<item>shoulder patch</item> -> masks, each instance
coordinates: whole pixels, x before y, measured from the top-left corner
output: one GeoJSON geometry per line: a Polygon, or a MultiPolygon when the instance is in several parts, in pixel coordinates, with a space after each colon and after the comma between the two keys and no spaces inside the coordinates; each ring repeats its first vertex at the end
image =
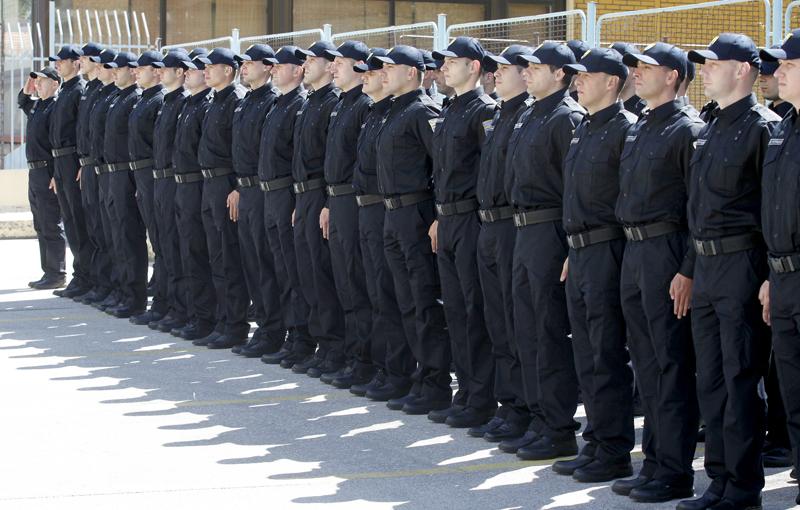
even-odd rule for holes
{"type": "Polygon", "coordinates": [[[479,98],[482,102],[488,105],[495,105],[496,101],[486,94],[482,94],[479,98]]]}
{"type": "Polygon", "coordinates": [[[571,109],[571,110],[583,113],[587,112],[581,105],[570,96],[569,95],[564,98],[563,103],[571,109]]]}
{"type": "Polygon", "coordinates": [[[535,98],[531,97],[528,97],[524,102],[527,107],[529,107],[533,105],[535,101],[535,98]]]}
{"type": "Polygon", "coordinates": [[[628,120],[631,124],[635,124],[638,120],[638,116],[633,113],[628,111],[624,109],[620,110],[620,114],[628,120]]]}
{"type": "Polygon", "coordinates": [[[769,122],[776,122],[781,120],[781,117],[767,107],[760,104],[755,104],[751,109],[755,112],[759,114],[763,119],[769,122]]]}

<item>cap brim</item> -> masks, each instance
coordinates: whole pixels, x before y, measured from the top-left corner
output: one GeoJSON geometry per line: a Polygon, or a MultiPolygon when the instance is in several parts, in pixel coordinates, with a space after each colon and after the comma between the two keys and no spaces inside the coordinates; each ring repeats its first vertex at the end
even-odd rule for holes
{"type": "Polygon", "coordinates": [[[368,71],[369,71],[369,67],[367,64],[363,63],[358,63],[360,64],[356,64],[353,66],[353,70],[358,73],[364,73],[368,71]]]}
{"type": "Polygon", "coordinates": [[[54,55],[56,56],[50,56],[49,55],[48,60],[53,62],[62,60],[60,56],[54,55]]]}
{"type": "Polygon", "coordinates": [[[589,72],[585,66],[580,64],[567,64],[562,67],[562,70],[567,74],[576,74],[580,72],[589,72]]]}
{"type": "Polygon", "coordinates": [[[306,50],[302,49],[299,49],[295,50],[295,55],[298,59],[302,60],[306,60],[308,57],[312,57],[315,56],[313,52],[306,50]]]}
{"type": "Polygon", "coordinates": [[[688,59],[693,62],[699,64],[704,64],[706,60],[719,60],[718,55],[712,51],[708,50],[692,50],[688,52],[688,59]]]}
{"type": "Polygon", "coordinates": [[[238,55],[234,55],[234,59],[238,62],[252,61],[253,59],[250,55],[244,54],[236,54],[238,55]]]}
{"type": "Polygon", "coordinates": [[[537,57],[533,55],[518,55],[516,59],[516,64],[527,68],[529,64],[542,64],[541,60],[537,57]]]}
{"type": "Polygon", "coordinates": [[[119,67],[117,63],[113,62],[110,62],[103,65],[105,69],[115,69],[119,67]]]}
{"type": "Polygon", "coordinates": [[[189,70],[198,70],[198,67],[192,62],[181,61],[179,65],[183,68],[189,70]]]}
{"type": "Polygon", "coordinates": [[[783,60],[787,59],[787,55],[786,51],[780,48],[771,48],[767,49],[761,49],[759,53],[760,58],[766,62],[775,62],[779,60],[783,60]]]}
{"type": "Polygon", "coordinates": [[[486,55],[483,61],[490,60],[497,64],[510,65],[511,65],[511,62],[506,58],[501,55],[486,55]]]}
{"type": "Polygon", "coordinates": [[[212,64],[211,60],[206,57],[202,56],[201,57],[197,57],[196,60],[204,64],[205,65],[212,65],[212,64]]]}
{"type": "Polygon", "coordinates": [[[433,51],[432,53],[432,57],[436,60],[444,60],[446,56],[447,57],[456,58],[457,56],[454,52],[447,50],[442,50],[440,51],[433,51]]]}
{"type": "Polygon", "coordinates": [[[162,68],[166,67],[166,64],[164,62],[160,61],[155,61],[149,64],[152,67],[158,68],[162,68]]]}
{"type": "Polygon", "coordinates": [[[140,67],[140,65],[139,63],[134,61],[135,62],[128,62],[126,65],[127,67],[132,68],[136,68],[140,67]]]}
{"type": "Polygon", "coordinates": [[[88,57],[90,61],[96,63],[100,63],[101,61],[101,57],[99,56],[90,56],[88,57]]]}
{"type": "Polygon", "coordinates": [[[653,58],[644,54],[628,53],[623,56],[623,62],[626,66],[631,67],[637,67],[640,62],[644,63],[649,65],[660,66],[661,64],[653,58]]]}
{"type": "Polygon", "coordinates": [[[384,64],[390,64],[394,65],[396,63],[392,59],[387,56],[374,56],[370,58],[370,62],[374,67],[378,68],[382,68],[384,64]]]}
{"type": "Polygon", "coordinates": [[[336,50],[324,50],[323,55],[327,60],[332,61],[337,57],[343,57],[342,53],[336,50]]]}

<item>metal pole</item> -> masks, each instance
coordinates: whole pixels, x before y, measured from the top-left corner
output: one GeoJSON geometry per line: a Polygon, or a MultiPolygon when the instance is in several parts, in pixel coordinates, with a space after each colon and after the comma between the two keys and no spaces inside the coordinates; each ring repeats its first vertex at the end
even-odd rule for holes
{"type": "Polygon", "coordinates": [[[116,10],[114,10],[113,13],[113,17],[116,30],[117,34],[118,43],[121,51],[123,47],[122,37],[122,34],[119,22],[119,18],[116,10]]]}
{"type": "Polygon", "coordinates": [[[71,18],[71,12],[68,8],[66,11],[67,22],[67,26],[69,33],[69,40],[68,38],[69,43],[74,43],[74,37],[71,18]]]}
{"type": "Polygon", "coordinates": [[[331,24],[324,24],[323,27],[323,35],[322,39],[325,41],[332,41],[332,29],[331,24]]]}
{"type": "Polygon", "coordinates": [[[89,10],[86,10],[85,13],[86,20],[88,32],[88,37],[90,41],[93,41],[94,35],[93,37],[93,32],[91,19],[90,15],[89,10]]]}
{"type": "Polygon", "coordinates": [[[136,36],[137,48],[144,50],[141,47],[141,35],[138,18],[138,13],[135,11],[132,12],[132,16],[134,27],[134,29],[136,33],[136,36]]]}
{"type": "Polygon", "coordinates": [[[55,5],[55,1],[49,1],[48,18],[48,35],[49,33],[48,42],[48,55],[55,55],[55,12],[56,10],[55,5]]]}
{"type": "Polygon", "coordinates": [[[783,15],[784,7],[783,0],[772,0],[772,41],[767,40],[766,45],[776,44],[782,41],[784,31],[787,31],[791,28],[787,26],[783,27],[783,15]]]}
{"type": "Polygon", "coordinates": [[[240,32],[238,28],[233,28],[231,34],[230,49],[236,54],[240,53],[240,32]]]}
{"type": "Polygon", "coordinates": [[[143,11],[141,14],[142,20],[142,24],[144,29],[146,42],[148,48],[152,47],[151,46],[151,42],[149,30],[145,13],[143,11]]]}
{"type": "Polygon", "coordinates": [[[447,19],[446,14],[440,13],[437,17],[437,36],[434,40],[434,50],[441,50],[446,49],[449,43],[449,35],[447,29],[447,19]]]}
{"type": "Polygon", "coordinates": [[[83,30],[81,20],[80,12],[81,11],[77,10],[75,12],[80,44],[85,44],[85,40],[83,34],[83,30]]]}
{"type": "MultiPolygon", "coordinates": [[[[10,108],[10,150],[9,154],[13,153],[15,146],[15,132],[16,127],[15,122],[15,118],[16,108],[10,108]]],[[[6,23],[6,32],[9,36],[9,40],[11,48],[10,54],[13,55],[14,53],[13,37],[11,37],[11,27],[10,23],[6,23]]],[[[16,94],[17,90],[15,84],[15,69],[12,68],[10,73],[10,86],[12,91],[16,94]]],[[[5,52],[2,57],[5,61],[5,52]]],[[[15,59],[9,58],[8,61],[12,61],[15,59]]]]}
{"type": "Polygon", "coordinates": [[[64,34],[62,26],[61,16],[59,10],[56,10],[56,20],[58,25],[59,35],[59,45],[62,46],[64,45],[64,34]]]}
{"type": "Polygon", "coordinates": [[[589,2],[587,5],[586,38],[587,43],[592,47],[597,47],[599,43],[597,31],[597,17],[596,2],[589,2]]]}
{"type": "Polygon", "coordinates": [[[126,28],[128,47],[129,51],[132,51],[132,40],[129,21],[128,13],[127,11],[123,11],[124,21],[124,27],[126,28]]]}

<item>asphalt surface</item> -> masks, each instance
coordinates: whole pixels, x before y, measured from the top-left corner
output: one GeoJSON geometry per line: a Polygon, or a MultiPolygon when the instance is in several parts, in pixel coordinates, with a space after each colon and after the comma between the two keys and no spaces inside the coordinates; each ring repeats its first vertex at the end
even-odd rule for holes
{"type": "MultiPolygon", "coordinates": [[[[579,509],[673,509],[675,504],[640,505],[612,493],[608,484],[583,485],[551,472],[548,463],[522,462],[482,440],[418,416],[408,416],[304,376],[223,351],[214,351],[111,317],[92,308],[26,288],[27,281],[39,278],[37,244],[32,240],[0,240],[0,426],[0,509],[217,509],[221,508],[448,509],[574,508],[579,509]]],[[[798,485],[789,483],[788,469],[767,470],[764,509],[792,508],[798,485]]],[[[702,444],[696,455],[696,491],[703,491],[709,482],[702,471],[702,444]]],[[[636,445],[634,470],[641,466],[640,444],[636,445]]],[[[637,420],[637,436],[640,440],[642,420],[637,420]]]]}

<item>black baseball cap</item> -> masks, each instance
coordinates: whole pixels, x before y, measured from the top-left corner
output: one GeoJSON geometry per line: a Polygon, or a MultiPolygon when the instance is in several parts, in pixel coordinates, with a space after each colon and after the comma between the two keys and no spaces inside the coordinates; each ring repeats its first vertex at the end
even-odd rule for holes
{"type": "Polygon", "coordinates": [[[98,56],[90,56],[89,59],[93,62],[98,63],[105,64],[113,62],[117,55],[116,51],[110,48],[105,48],[107,49],[102,50],[98,56]]]}
{"type": "Polygon", "coordinates": [[[431,51],[425,50],[421,50],[423,55],[423,60],[425,64],[426,70],[430,71],[434,71],[440,68],[433,56],[431,51]]]}
{"type": "Polygon", "coordinates": [[[265,64],[264,59],[272,58],[276,55],[272,47],[266,44],[257,43],[252,45],[242,54],[234,56],[238,62],[251,61],[260,61],[265,64]]]}
{"type": "Polygon", "coordinates": [[[762,49],[760,52],[760,57],[762,61],[762,71],[765,62],[771,64],[780,60],[792,60],[800,58],[800,29],[796,29],[789,33],[785,38],[782,44],[778,46],[774,46],[768,49],[762,49]]]}
{"type": "Polygon", "coordinates": [[[497,62],[489,57],[495,57],[495,55],[489,51],[486,51],[484,57],[481,61],[481,67],[483,72],[489,72],[493,73],[497,71],[498,67],[497,62]]]}
{"type": "Polygon", "coordinates": [[[363,42],[350,40],[343,43],[333,50],[326,50],[322,53],[327,60],[332,61],[337,57],[348,58],[358,61],[365,61],[369,57],[370,51],[368,47],[363,42]]]}
{"type": "Polygon", "coordinates": [[[73,44],[68,44],[61,47],[56,55],[48,57],[49,61],[70,60],[74,60],[78,59],[83,56],[83,52],[80,46],[73,44]]]}
{"type": "Polygon", "coordinates": [[[304,60],[297,57],[296,53],[299,48],[296,46],[288,45],[280,48],[275,55],[264,59],[264,63],[273,64],[285,64],[302,65],[304,60]]]}
{"type": "Polygon", "coordinates": [[[190,59],[194,59],[200,56],[204,56],[208,54],[209,52],[210,51],[206,48],[202,47],[196,47],[189,52],[189,57],[190,59]]]}
{"type": "Polygon", "coordinates": [[[112,61],[104,64],[104,67],[108,69],[113,69],[117,68],[126,67],[132,62],[138,61],[136,55],[130,52],[119,52],[116,56],[112,61]]]}
{"type": "Polygon", "coordinates": [[[48,67],[43,67],[40,71],[30,72],[29,75],[32,78],[48,78],[60,83],[63,81],[54,68],[48,67]]]}
{"type": "Polygon", "coordinates": [[[620,41],[612,43],[609,47],[615,50],[623,56],[623,60],[627,54],[639,54],[640,52],[638,48],[634,45],[626,42],[618,42],[620,41]]]}
{"type": "Polygon", "coordinates": [[[560,68],[566,65],[576,63],[575,57],[572,51],[564,44],[548,41],[536,48],[531,55],[523,54],[517,56],[517,64],[526,67],[530,64],[543,64],[556,66],[560,68]]]}
{"type": "Polygon", "coordinates": [[[515,44],[509,46],[502,51],[500,55],[487,54],[483,60],[485,65],[489,61],[494,62],[496,67],[498,64],[511,65],[519,65],[517,56],[526,55],[533,55],[533,48],[522,45],[515,44]]]}
{"type": "Polygon", "coordinates": [[[686,74],[685,80],[686,79],[690,82],[694,81],[694,80],[696,76],[696,68],[694,63],[687,59],[686,62],[687,65],[686,74]]]}
{"type": "Polygon", "coordinates": [[[435,60],[443,60],[447,57],[456,58],[467,58],[471,60],[475,60],[482,61],[486,53],[479,41],[475,38],[464,36],[459,36],[450,43],[446,50],[437,51],[433,51],[432,55],[435,60]]]}
{"type": "Polygon", "coordinates": [[[100,54],[105,48],[102,44],[94,42],[87,42],[81,49],[83,53],[83,56],[91,57],[92,56],[99,56],[100,54]]]}
{"type": "Polygon", "coordinates": [[[615,50],[610,48],[601,48],[597,47],[586,51],[582,56],[579,63],[572,64],[568,64],[563,67],[565,73],[570,74],[575,74],[579,72],[596,73],[605,73],[610,75],[619,77],[623,81],[627,79],[629,73],[629,69],[623,62],[623,58],[621,54],[615,50]]]}
{"type": "Polygon", "coordinates": [[[213,65],[220,64],[227,65],[235,69],[239,67],[233,51],[228,48],[217,47],[213,49],[211,52],[204,56],[199,56],[195,59],[206,65],[213,65]]]}
{"type": "Polygon", "coordinates": [[[630,67],[637,67],[639,62],[657,66],[663,66],[677,71],[679,80],[684,80],[687,70],[687,64],[686,53],[682,50],[675,46],[664,42],[657,42],[646,46],[642,53],[629,53],[623,56],[623,62],[630,67]]]}
{"type": "Polygon", "coordinates": [[[298,48],[295,52],[295,55],[300,59],[304,61],[309,57],[324,57],[326,50],[336,51],[336,47],[331,42],[325,41],[317,41],[306,50],[298,48]]]}
{"type": "Polygon", "coordinates": [[[150,64],[154,67],[163,68],[176,68],[183,67],[183,63],[191,61],[188,54],[185,50],[179,49],[169,51],[161,60],[150,64]]]}
{"type": "Polygon", "coordinates": [[[389,52],[384,48],[376,47],[370,49],[370,54],[365,61],[365,63],[358,63],[353,66],[353,70],[359,73],[363,73],[369,71],[379,70],[382,66],[375,66],[376,61],[371,60],[373,56],[386,56],[389,52]]]}
{"type": "Polygon", "coordinates": [[[159,52],[152,50],[147,50],[134,62],[129,62],[127,67],[136,68],[142,66],[151,66],[155,63],[161,63],[163,57],[159,52]]]}
{"type": "Polygon", "coordinates": [[[754,42],[747,36],[743,34],[729,33],[723,33],[712,40],[707,50],[693,50],[688,53],[688,58],[695,63],[702,64],[709,60],[732,60],[742,62],[746,62],[754,66],[758,67],[760,64],[759,52],[754,42]]]}
{"type": "Polygon", "coordinates": [[[370,56],[369,63],[373,65],[377,68],[382,68],[384,64],[406,65],[424,71],[426,67],[422,53],[419,49],[405,45],[399,45],[394,47],[384,56],[376,55],[370,56]]]}
{"type": "Polygon", "coordinates": [[[575,57],[576,62],[580,62],[581,59],[585,53],[591,49],[587,42],[580,40],[574,39],[566,42],[567,47],[572,51],[575,57]]]}

